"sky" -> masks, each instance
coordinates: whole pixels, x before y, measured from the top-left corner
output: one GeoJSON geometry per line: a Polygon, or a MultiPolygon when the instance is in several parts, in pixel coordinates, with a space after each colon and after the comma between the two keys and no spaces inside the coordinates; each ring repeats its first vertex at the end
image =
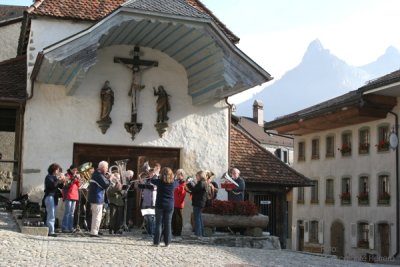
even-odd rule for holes
{"type": "MultiPolygon", "coordinates": [[[[374,61],[385,52],[390,45],[400,50],[400,18],[398,14],[400,10],[400,0],[394,0],[201,0],[228,28],[240,38],[238,47],[268,72],[277,80],[286,72],[297,66],[300,62],[309,44],[315,39],[319,39],[324,47],[332,53],[349,64],[355,66],[360,66],[374,61]]],[[[245,100],[272,82],[263,85],[235,96],[231,100],[234,104],[245,100]]],[[[33,0],[0,0],[0,4],[21,5],[30,5],[33,0]]]]}

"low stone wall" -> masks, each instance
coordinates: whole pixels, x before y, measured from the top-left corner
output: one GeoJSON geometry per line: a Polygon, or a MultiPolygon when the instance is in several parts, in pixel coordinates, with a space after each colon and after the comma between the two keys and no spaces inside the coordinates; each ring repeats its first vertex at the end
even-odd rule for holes
{"type": "Polygon", "coordinates": [[[207,238],[210,244],[221,246],[236,247],[242,247],[262,249],[266,249],[281,250],[280,242],[278,237],[272,236],[267,235],[259,237],[242,236],[230,235],[225,235],[223,236],[215,236],[207,238]]]}
{"type": "Polygon", "coordinates": [[[20,217],[22,216],[22,211],[20,210],[13,210],[12,213],[13,218],[15,219],[19,228],[21,233],[25,234],[41,236],[48,236],[48,227],[46,226],[25,226],[23,225],[23,221],[20,217]]]}

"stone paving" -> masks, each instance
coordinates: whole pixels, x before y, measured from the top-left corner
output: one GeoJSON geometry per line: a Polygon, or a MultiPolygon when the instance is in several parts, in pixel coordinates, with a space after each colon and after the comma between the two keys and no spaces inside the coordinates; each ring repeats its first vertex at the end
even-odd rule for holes
{"type": "Polygon", "coordinates": [[[100,238],[90,237],[83,234],[61,234],[56,237],[45,237],[29,235],[19,233],[18,227],[10,213],[0,210],[0,266],[123,266],[222,266],[226,267],[275,266],[351,266],[388,266],[384,265],[339,260],[331,257],[318,256],[284,250],[272,250],[213,246],[207,245],[204,240],[200,240],[185,238],[174,239],[168,248],[162,245],[158,247],[152,246],[152,241],[143,237],[139,230],[118,235],[104,235],[100,238]]]}

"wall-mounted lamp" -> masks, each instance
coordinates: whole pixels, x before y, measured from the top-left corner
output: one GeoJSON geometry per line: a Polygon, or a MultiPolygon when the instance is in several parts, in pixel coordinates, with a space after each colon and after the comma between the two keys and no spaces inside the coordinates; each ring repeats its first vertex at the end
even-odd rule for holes
{"type": "Polygon", "coordinates": [[[389,137],[389,142],[390,146],[394,151],[397,148],[399,140],[398,141],[398,137],[394,128],[393,127],[389,137]]]}

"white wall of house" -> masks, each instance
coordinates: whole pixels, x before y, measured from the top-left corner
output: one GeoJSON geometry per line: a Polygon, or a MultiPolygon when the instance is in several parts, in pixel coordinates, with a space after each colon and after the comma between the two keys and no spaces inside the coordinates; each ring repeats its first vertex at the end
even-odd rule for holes
{"type": "MultiPolygon", "coordinates": [[[[277,149],[281,149],[281,151],[286,151],[288,155],[288,162],[284,162],[291,166],[293,165],[294,155],[293,147],[286,146],[282,146],[266,144],[261,144],[262,146],[273,154],[276,155],[275,152],[277,149]]],[[[281,155],[281,160],[284,161],[284,158],[282,152],[281,155]]]]}
{"type": "Polygon", "coordinates": [[[16,22],[18,23],[14,23],[4,26],[0,27],[0,42],[1,46],[0,53],[0,62],[17,56],[18,41],[19,39],[21,27],[21,22],[16,22]]]}
{"type": "MultiPolygon", "coordinates": [[[[378,235],[378,223],[388,223],[390,227],[390,255],[395,254],[396,232],[395,200],[396,196],[396,158],[395,151],[378,152],[375,146],[378,142],[378,126],[386,123],[392,128],[395,124],[395,117],[389,113],[387,118],[366,123],[295,137],[295,155],[293,167],[305,176],[319,181],[319,204],[310,204],[311,194],[311,188],[305,188],[305,194],[304,204],[298,204],[298,189],[294,189],[293,204],[292,249],[298,249],[298,229],[297,224],[298,220],[319,221],[323,223],[323,240],[321,244],[324,248],[325,253],[330,254],[331,248],[330,231],[332,223],[336,220],[342,221],[345,228],[345,257],[356,260],[368,253],[380,255],[380,247],[378,235]],[[351,223],[365,222],[375,225],[374,235],[375,239],[374,249],[364,249],[351,247],[351,223]],[[378,191],[378,178],[379,174],[388,174],[390,181],[390,192],[391,196],[390,205],[377,205],[378,191]],[[359,206],[357,197],[359,190],[359,175],[368,175],[369,179],[370,196],[369,205],[365,206],[359,206]],[[359,137],[359,129],[366,126],[370,128],[370,153],[365,155],[359,155],[358,151],[359,137]],[[344,176],[351,177],[351,191],[352,205],[343,207],[339,196],[342,191],[342,180],[344,176]],[[338,149],[341,145],[341,134],[349,129],[352,133],[352,155],[348,157],[343,157],[338,149]],[[326,178],[334,178],[334,204],[325,204],[326,194],[326,178]],[[325,157],[327,135],[335,135],[335,158],[329,158],[325,157]],[[318,137],[320,141],[320,159],[311,160],[311,140],[318,137]],[[305,161],[301,162],[297,160],[298,142],[305,142],[305,161]]],[[[393,111],[399,115],[400,109],[397,105],[393,111]]]]}
{"type": "Polygon", "coordinates": [[[48,165],[53,162],[57,162],[65,168],[71,163],[73,151],[73,143],[82,143],[139,146],[170,147],[181,148],[181,167],[185,169],[188,174],[193,174],[201,169],[211,169],[220,177],[228,168],[227,164],[228,132],[228,111],[223,101],[197,106],[191,105],[191,98],[188,94],[186,73],[183,67],[167,55],[159,51],[143,48],[142,52],[145,59],[159,60],[159,67],[146,71],[142,78],[142,82],[146,87],[140,93],[140,100],[138,108],[138,121],[143,123],[143,128],[132,142],[130,134],[124,129],[124,123],[130,121],[131,104],[128,94],[132,77],[130,70],[121,64],[113,63],[113,56],[128,56],[132,47],[124,46],[112,46],[99,51],[97,64],[90,69],[85,80],[72,96],[67,96],[63,87],[46,84],[35,83],[33,98],[26,103],[23,154],[24,170],[40,170],[40,172],[24,175],[23,186],[25,192],[42,185],[48,165]],[[160,138],[154,126],[156,122],[156,102],[157,98],[153,93],[153,88],[162,84],[170,96],[171,110],[168,114],[169,118],[169,127],[163,138],[160,138]],[[111,113],[112,123],[106,134],[102,134],[96,122],[100,115],[100,90],[106,80],[110,81],[115,97],[115,102],[111,113]]]}
{"type": "MultiPolygon", "coordinates": [[[[48,18],[42,18],[38,19],[31,19],[31,28],[29,40],[27,49],[28,61],[28,78],[31,75],[38,53],[42,51],[45,48],[49,46],[81,31],[86,29],[92,25],[92,23],[79,21],[75,21],[63,20],[48,18]]],[[[31,88],[30,83],[30,79],[28,79],[27,89],[29,95],[31,88]]]]}

